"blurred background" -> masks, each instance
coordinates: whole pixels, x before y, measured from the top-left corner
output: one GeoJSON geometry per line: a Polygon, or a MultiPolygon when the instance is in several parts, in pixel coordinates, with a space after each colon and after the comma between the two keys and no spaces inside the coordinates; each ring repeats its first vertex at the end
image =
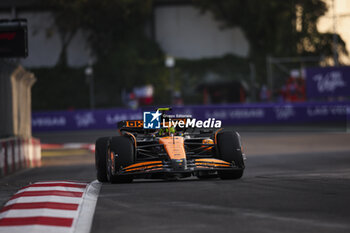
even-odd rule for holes
{"type": "Polygon", "coordinates": [[[176,104],[180,105],[265,102],[270,101],[306,101],[304,68],[349,65],[349,52],[350,3],[346,0],[298,0],[280,1],[276,0],[250,1],[231,0],[225,1],[203,0],[147,0],[143,1],[119,0],[104,0],[100,1],[86,0],[63,1],[59,0],[44,1],[38,0],[3,0],[0,4],[0,18],[24,18],[28,20],[28,57],[17,61],[36,76],[37,81],[32,90],[33,102],[33,110],[60,110],[90,108],[133,107],[148,105],[163,105],[176,104]],[[169,66],[166,62],[166,58],[173,59],[169,66]]]}
{"type": "Polygon", "coordinates": [[[36,79],[31,84],[33,119],[33,130],[99,129],[114,128],[117,121],[129,118],[140,118],[144,108],[159,106],[176,106],[179,112],[189,113],[198,118],[216,117],[222,119],[226,125],[286,123],[310,123],[314,122],[341,123],[343,128],[347,121],[346,111],[350,90],[350,58],[348,52],[350,48],[350,2],[346,0],[290,0],[286,1],[272,0],[229,0],[225,1],[203,0],[147,0],[143,1],[121,0],[74,0],[70,1],[54,0],[3,0],[0,4],[0,17],[3,22],[15,19],[26,19],[28,55],[24,57],[11,58],[2,56],[0,63],[2,76],[9,77],[19,65],[36,79]]]}
{"type": "Polygon", "coordinates": [[[171,106],[173,113],[185,114],[204,120],[211,118],[221,120],[224,128],[241,132],[244,153],[247,157],[245,175],[241,181],[222,181],[150,182],[140,181],[135,186],[103,185],[93,221],[92,232],[127,232],[138,232],[140,228],[145,232],[228,232],[233,229],[243,232],[255,232],[257,228],[262,232],[350,232],[349,216],[350,190],[350,123],[350,0],[95,0],[0,0],[0,204],[5,202],[21,187],[41,180],[66,180],[91,181],[96,179],[95,168],[94,143],[98,137],[115,136],[117,132],[117,122],[124,120],[142,119],[143,111],[171,106]],[[39,167],[14,174],[18,170],[29,167],[39,167]]]}

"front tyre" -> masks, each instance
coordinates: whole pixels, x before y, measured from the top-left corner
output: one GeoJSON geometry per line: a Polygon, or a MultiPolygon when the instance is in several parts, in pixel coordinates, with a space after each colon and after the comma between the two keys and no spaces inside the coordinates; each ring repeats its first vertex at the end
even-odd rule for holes
{"type": "Polygon", "coordinates": [[[95,144],[95,164],[97,172],[97,180],[101,182],[106,182],[108,181],[107,177],[106,158],[109,138],[107,137],[101,137],[103,138],[98,138],[95,144]]]}
{"type": "Polygon", "coordinates": [[[235,166],[236,170],[219,171],[218,174],[221,179],[238,179],[242,177],[245,167],[241,147],[240,136],[237,132],[231,131],[225,131],[223,132],[219,132],[217,136],[217,157],[222,160],[232,163],[235,166]]]}
{"type": "Polygon", "coordinates": [[[110,138],[108,149],[106,161],[107,165],[107,176],[108,180],[112,183],[128,183],[132,182],[133,178],[132,176],[124,175],[116,175],[120,170],[125,167],[135,163],[135,147],[132,140],[128,137],[124,136],[119,136],[110,138]]]}

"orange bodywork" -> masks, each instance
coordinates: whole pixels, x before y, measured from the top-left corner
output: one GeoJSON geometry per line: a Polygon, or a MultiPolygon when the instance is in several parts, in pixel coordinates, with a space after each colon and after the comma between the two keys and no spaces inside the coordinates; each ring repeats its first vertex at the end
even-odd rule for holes
{"type": "Polygon", "coordinates": [[[186,159],[186,155],[184,147],[184,138],[179,136],[170,136],[168,137],[164,137],[159,139],[159,143],[164,145],[164,147],[168,155],[172,160],[175,159],[177,160],[186,159]]]}
{"type": "MultiPolygon", "coordinates": [[[[180,136],[167,136],[159,139],[159,144],[163,145],[165,150],[171,161],[163,161],[159,160],[151,161],[139,162],[128,166],[123,168],[121,172],[133,174],[154,172],[158,172],[162,171],[167,172],[187,171],[190,172],[195,171],[195,169],[203,170],[222,169],[229,169],[233,167],[232,163],[220,159],[212,158],[200,158],[192,160],[187,161],[185,149],[184,144],[184,138],[180,136]]],[[[214,143],[211,139],[201,141],[205,144],[210,146],[214,143]]]]}
{"type": "Polygon", "coordinates": [[[212,158],[203,158],[201,159],[196,159],[196,164],[197,162],[210,163],[214,163],[225,164],[230,165],[231,163],[218,159],[212,158]]]}
{"type": "Polygon", "coordinates": [[[159,165],[141,166],[143,167],[131,168],[125,169],[126,172],[136,171],[141,170],[145,170],[149,169],[156,170],[156,167],[158,170],[158,168],[160,169],[164,166],[161,164],[157,164],[159,165]]]}
{"type": "Polygon", "coordinates": [[[204,139],[203,138],[202,143],[207,145],[208,146],[200,146],[205,150],[209,150],[213,148],[214,147],[209,146],[209,145],[213,145],[214,143],[215,142],[211,139],[204,139]]]}
{"type": "Polygon", "coordinates": [[[221,128],[217,130],[214,135],[214,143],[217,144],[217,134],[222,130],[224,129],[221,128]]]}
{"type": "Polygon", "coordinates": [[[147,162],[142,162],[134,164],[131,165],[124,168],[124,170],[128,172],[133,171],[148,169],[155,168],[152,170],[161,169],[163,165],[162,166],[162,161],[149,161],[147,162]]]}
{"type": "Polygon", "coordinates": [[[232,164],[228,162],[222,160],[210,158],[206,158],[208,159],[196,159],[195,163],[197,167],[197,168],[212,167],[228,167],[228,168],[232,166],[232,164]]]}
{"type": "Polygon", "coordinates": [[[133,138],[133,140],[135,148],[137,147],[137,142],[136,137],[132,134],[128,132],[125,132],[125,134],[126,134],[133,138]]]}
{"type": "Polygon", "coordinates": [[[124,168],[127,169],[138,167],[141,166],[155,165],[162,164],[162,161],[150,161],[146,162],[142,162],[133,164],[127,167],[124,168]]]}
{"type": "Polygon", "coordinates": [[[128,120],[130,121],[126,121],[126,127],[137,128],[142,128],[143,126],[143,121],[141,120],[128,120]]]}

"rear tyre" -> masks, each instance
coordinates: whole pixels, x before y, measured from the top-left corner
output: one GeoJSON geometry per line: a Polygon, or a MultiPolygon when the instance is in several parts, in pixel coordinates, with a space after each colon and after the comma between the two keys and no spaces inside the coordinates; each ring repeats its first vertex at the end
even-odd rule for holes
{"type": "Polygon", "coordinates": [[[107,178],[106,159],[108,144],[109,137],[104,137],[102,138],[98,138],[95,144],[95,164],[97,172],[97,180],[101,182],[108,182],[107,178]]]}
{"type": "Polygon", "coordinates": [[[127,137],[123,136],[118,136],[116,137],[112,137],[110,141],[108,149],[107,162],[107,177],[111,183],[128,183],[132,182],[133,178],[132,176],[124,175],[114,175],[123,168],[130,165],[135,163],[135,148],[133,143],[131,139],[127,137]]]}
{"type": "Polygon", "coordinates": [[[232,163],[236,168],[235,170],[219,171],[218,174],[221,179],[238,179],[242,177],[245,167],[241,147],[240,137],[238,133],[233,131],[226,131],[222,132],[219,132],[217,136],[217,157],[222,160],[232,163]]]}

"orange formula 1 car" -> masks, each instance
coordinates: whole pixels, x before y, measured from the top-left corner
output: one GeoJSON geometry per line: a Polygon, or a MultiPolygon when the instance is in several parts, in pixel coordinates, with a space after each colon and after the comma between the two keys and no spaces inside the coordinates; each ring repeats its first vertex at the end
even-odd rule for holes
{"type": "MultiPolygon", "coordinates": [[[[97,179],[101,182],[122,183],[129,182],[136,178],[174,179],[195,176],[199,178],[219,177],[222,179],[238,179],[242,177],[245,166],[242,151],[240,138],[239,134],[233,131],[225,131],[221,129],[205,129],[170,127],[162,127],[158,129],[144,129],[142,120],[121,121],[118,124],[120,136],[99,138],[96,142],[96,147],[95,158],[97,173],[97,179]]],[[[187,119],[174,119],[178,121],[187,119]]]]}

